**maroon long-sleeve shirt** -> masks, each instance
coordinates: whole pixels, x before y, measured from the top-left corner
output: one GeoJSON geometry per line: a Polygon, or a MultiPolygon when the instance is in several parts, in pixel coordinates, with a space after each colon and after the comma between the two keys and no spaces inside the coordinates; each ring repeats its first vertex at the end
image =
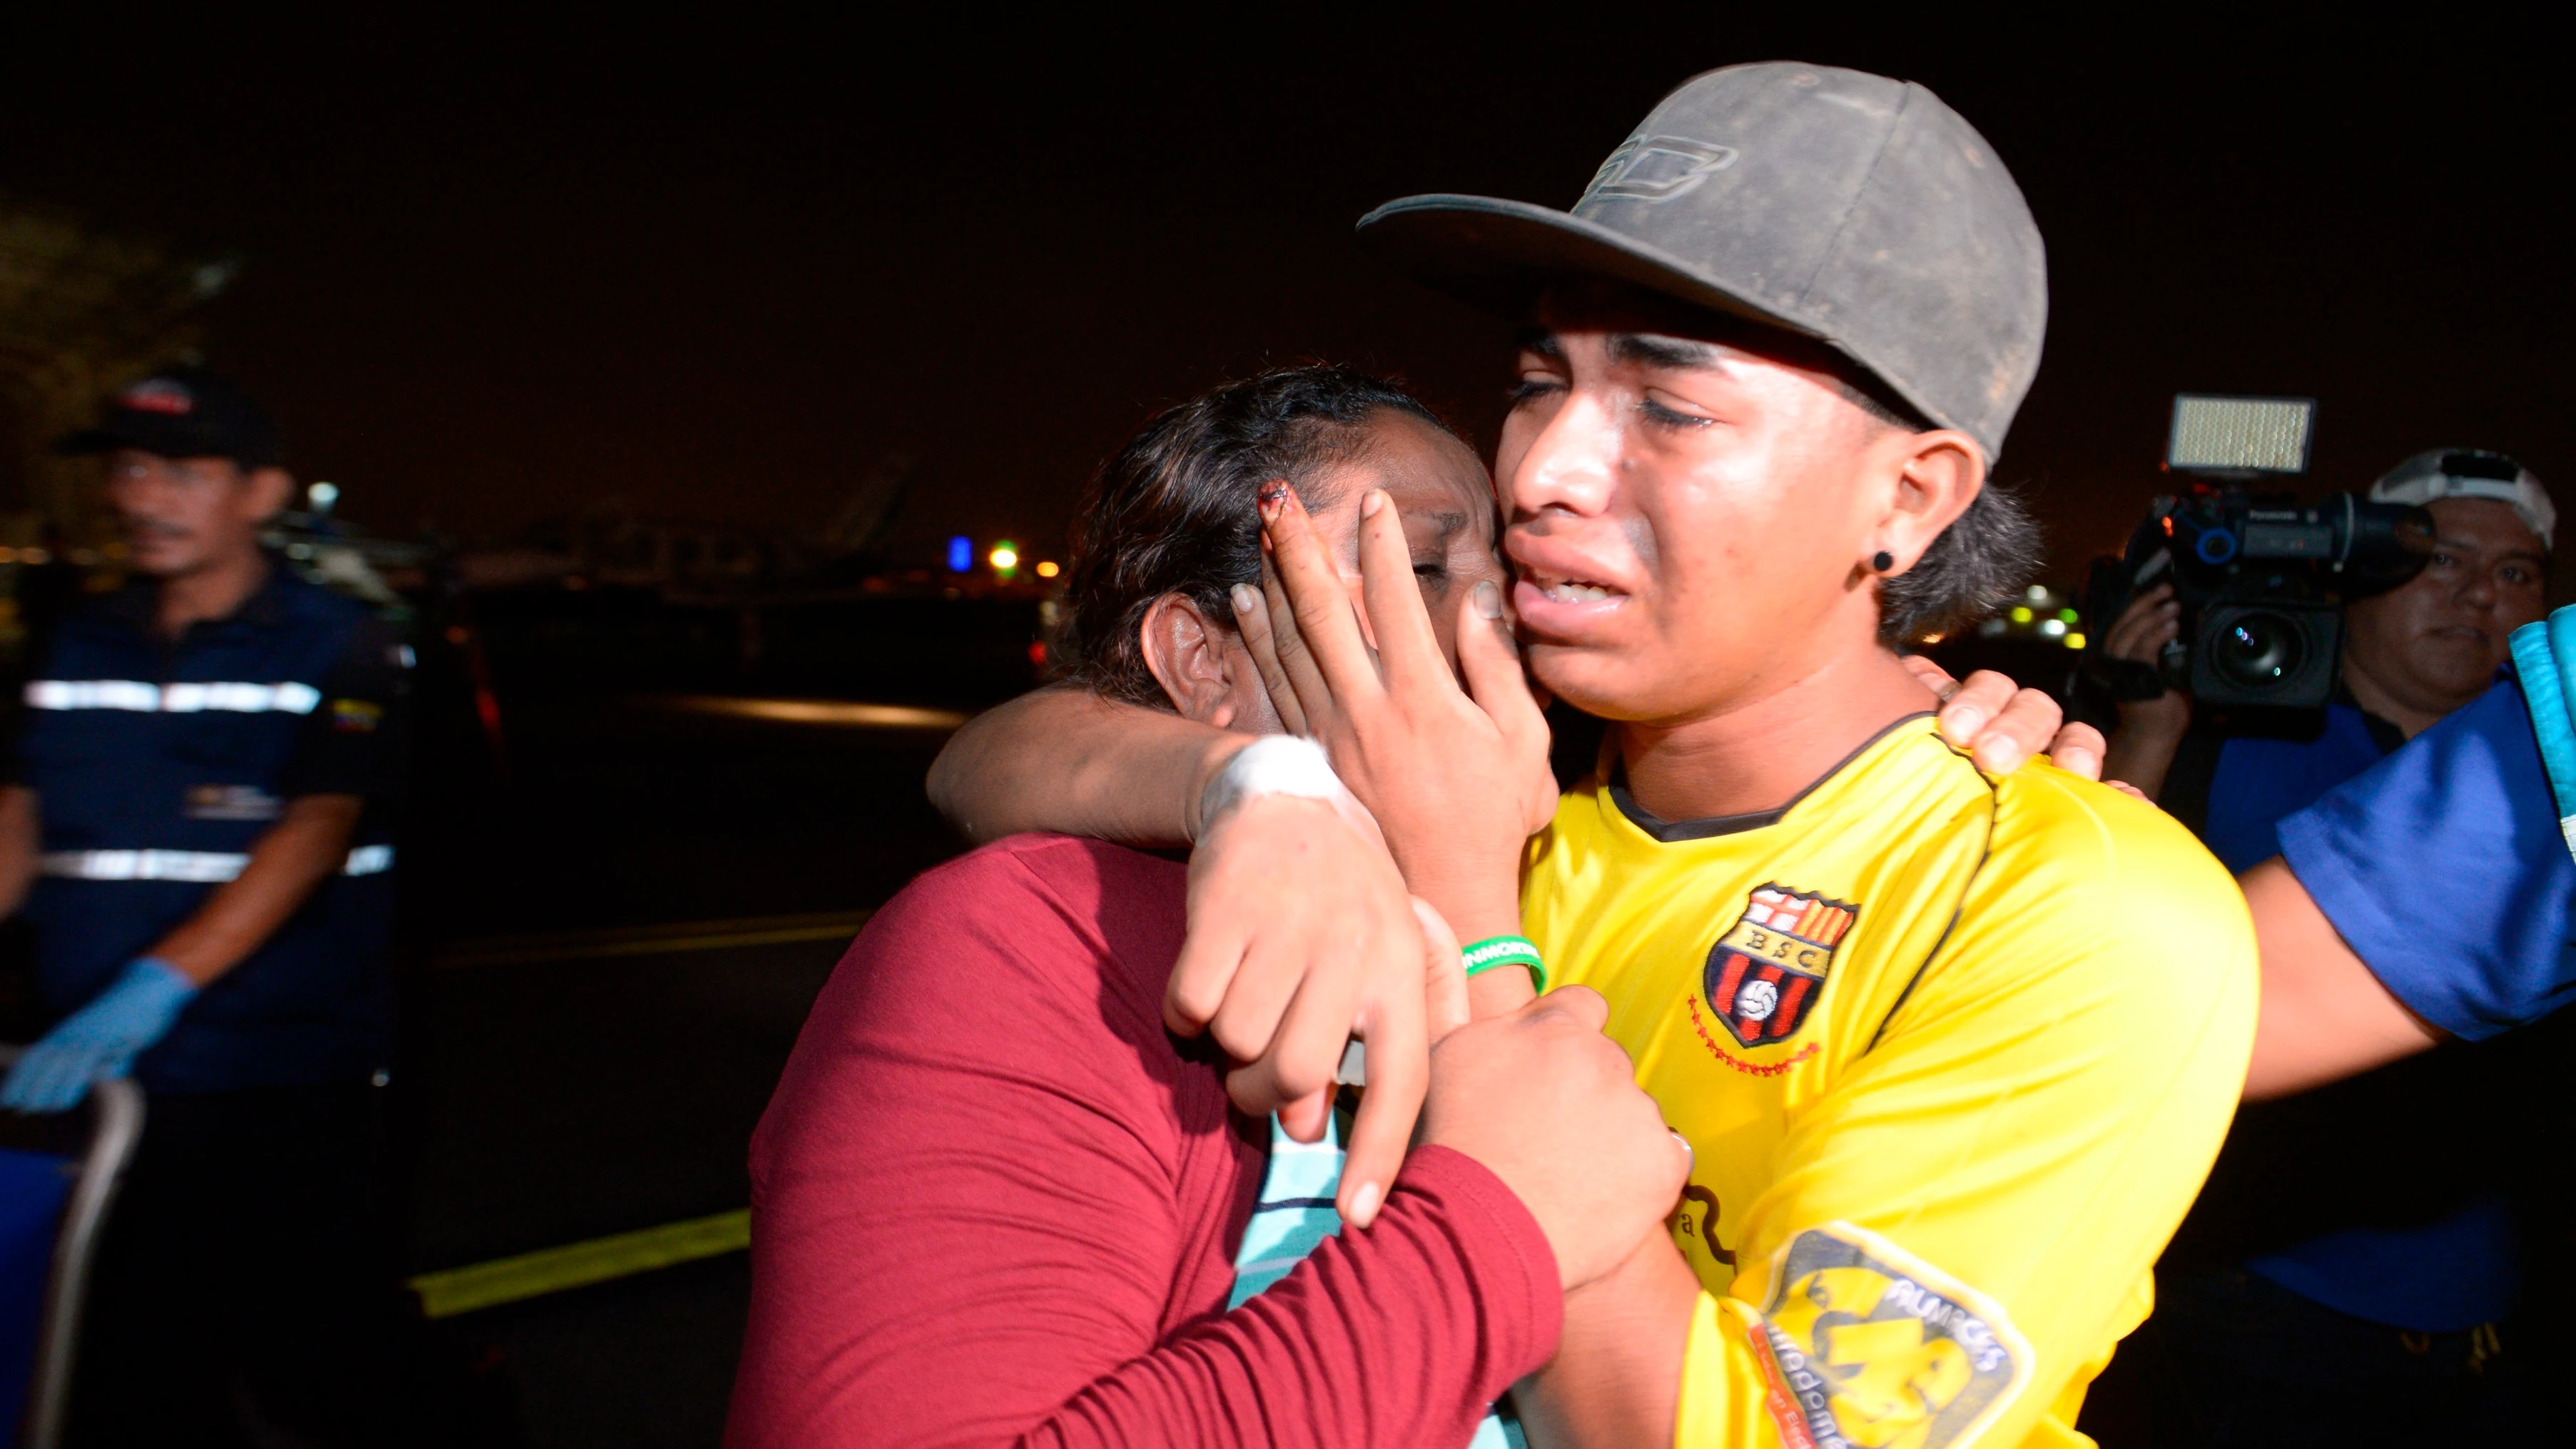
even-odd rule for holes
{"type": "Polygon", "coordinates": [[[1185,928],[1185,870],[1178,864],[1094,841],[1022,835],[927,872],[870,921],[819,998],[752,1144],[754,1298],[727,1438],[733,1446],[1235,1445],[1465,1445],[1488,1402],[1552,1354],[1562,1315],[1556,1264],[1533,1218],[1502,1183],[1470,1158],[1435,1146],[1414,1152],[1371,1229],[1343,1232],[1241,1309],[1223,1311],[1265,1165],[1266,1127],[1231,1111],[1212,1050],[1165,1032],[1160,1001],[1185,928]]]}

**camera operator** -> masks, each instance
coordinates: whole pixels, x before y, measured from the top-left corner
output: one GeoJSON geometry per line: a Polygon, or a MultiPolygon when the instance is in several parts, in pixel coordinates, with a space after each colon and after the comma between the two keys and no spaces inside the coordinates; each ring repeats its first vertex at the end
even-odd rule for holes
{"type": "MultiPolygon", "coordinates": [[[[2104,766],[2104,777],[2128,781],[2200,830],[2213,851],[2239,873],[2279,851],[2269,826],[2486,691],[2506,657],[2511,630],[2540,617],[2555,508],[2536,478],[2499,455],[2444,448],[2412,457],[2373,484],[2370,501],[2426,506],[2437,522],[2436,553],[2407,585],[2347,604],[2340,686],[2316,741],[2231,739],[2212,729],[2194,733],[2193,699],[2170,687],[2160,699],[2122,702],[2104,766]],[[2465,457],[2501,463],[2515,472],[2513,481],[2444,472],[2445,462],[2465,457]]],[[[2180,606],[2167,582],[2140,593],[2105,634],[2108,655],[2151,665],[2178,630],[2180,606]]]]}
{"type": "MultiPolygon", "coordinates": [[[[2337,1155],[2380,1157],[2366,1143],[2414,1137],[2399,1119],[2412,1112],[2454,1122],[2475,1064],[2454,1059],[2445,1088],[2353,1093],[2318,1105],[2272,1144],[2261,1119],[2241,1117],[2233,1157],[2243,1176],[2231,1193],[2227,1158],[2181,1240],[2234,1238],[2258,1253],[2220,1272],[2162,1274],[2159,1319],[2137,1338],[2132,1373],[2194,1387],[2192,1402],[2159,1412],[2177,1443],[2253,1442],[2293,1423],[2311,1429],[2369,1407],[2354,1427],[2384,1429],[2421,1416],[2459,1428],[2509,1410],[2499,1393],[2497,1322],[2511,1303],[2517,1276],[2511,1220],[2501,1191],[2463,1180],[2414,1201],[2383,1174],[2377,1202],[2349,1206],[2372,1220],[2357,1227],[2324,1220],[2331,1206],[2283,1207],[2296,1192],[2346,1175],[2337,1155]],[[2279,1230],[2210,1220],[2258,1216],[2268,1206],[2279,1230]]],[[[2222,718],[2199,718],[2187,693],[2123,702],[2104,770],[2152,794],[2240,875],[2283,852],[2278,825],[2490,689],[2516,628],[2541,618],[2555,507],[2535,477],[2500,454],[2444,448],[2406,460],[2370,488],[2370,501],[2424,507],[2434,519],[2433,553],[2410,582],[2344,605],[2345,642],[2334,696],[2310,738],[2232,736],[2222,718]]],[[[2109,656],[2151,664],[2178,634],[2180,609],[2170,583],[2140,594],[2104,635],[2109,656]]]]}

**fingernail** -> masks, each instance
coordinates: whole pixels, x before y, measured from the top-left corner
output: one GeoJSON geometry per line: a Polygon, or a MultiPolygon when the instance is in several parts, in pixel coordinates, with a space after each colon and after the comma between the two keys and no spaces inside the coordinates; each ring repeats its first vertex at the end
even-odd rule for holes
{"type": "Polygon", "coordinates": [[[1276,513],[1288,491],[1284,481],[1274,480],[1262,485],[1256,495],[1258,509],[1266,519],[1276,513]]]}
{"type": "Polygon", "coordinates": [[[1972,706],[1964,706],[1948,712],[1942,717],[1941,722],[1947,732],[1955,739],[1963,741],[1972,740],[1985,723],[1986,718],[1982,710],[1972,706]]]}
{"type": "Polygon", "coordinates": [[[1383,507],[1387,497],[1382,491],[1373,489],[1364,494],[1360,510],[1362,518],[1373,518],[1383,507]]]}
{"type": "Polygon", "coordinates": [[[2081,775],[2087,775],[2098,779],[2101,767],[2100,761],[2088,750],[2069,748],[2058,752],[2052,759],[2060,768],[2081,775]]]}
{"type": "Polygon", "coordinates": [[[1232,607],[1238,615],[1250,615],[1258,612],[1261,604],[1261,597],[1258,591],[1248,584],[1236,584],[1229,589],[1229,596],[1232,607]]]}
{"type": "Polygon", "coordinates": [[[1478,584],[1473,593],[1473,605],[1479,615],[1488,620],[1498,620],[1503,616],[1500,593],[1496,585],[1489,581],[1478,584]]]}
{"type": "Polygon", "coordinates": [[[2013,772],[2025,759],[2019,746],[2007,743],[2000,743],[1987,747],[1982,753],[1985,766],[1991,773],[2002,774],[2013,772]]]}
{"type": "Polygon", "coordinates": [[[1355,1226],[1365,1228],[1372,1222],[1377,1212],[1383,1193],[1377,1182],[1363,1183],[1353,1196],[1349,1218],[1355,1226]]]}

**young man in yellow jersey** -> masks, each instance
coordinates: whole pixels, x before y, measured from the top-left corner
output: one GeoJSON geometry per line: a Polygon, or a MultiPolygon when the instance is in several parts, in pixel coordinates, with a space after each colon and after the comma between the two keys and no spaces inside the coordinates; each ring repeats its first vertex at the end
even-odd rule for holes
{"type": "MultiPolygon", "coordinates": [[[[1555,981],[1592,985],[1612,1003],[1608,1029],[1697,1157],[1669,1253],[1651,1252],[1570,1310],[1560,1358],[1519,1399],[1532,1430],[1604,1442],[1941,1446],[2070,1438],[2086,1382],[2151,1305],[2148,1270],[2206,1174],[2242,1083],[2254,1013],[2253,943],[2242,899],[2223,870],[2175,824],[2138,802],[2039,765],[1990,776],[1936,734],[1892,645],[1991,600],[1976,552],[2008,543],[1984,475],[2037,364],[2046,304],[2039,236],[2000,161],[1967,124],[1921,88],[1819,67],[1750,66],[1704,76],[1670,97],[1608,162],[1572,214],[1470,197],[1418,197],[1380,209],[1361,228],[1402,266],[1461,295],[1535,309],[1496,466],[1529,672],[1556,695],[1614,724],[1599,776],[1568,794],[1515,873],[1509,812],[1486,805],[1524,752],[1510,670],[1467,664],[1489,726],[1475,729],[1392,588],[1367,589],[1373,665],[1330,568],[1282,505],[1272,531],[1314,666],[1282,671],[1345,776],[1378,813],[1409,882],[1471,940],[1528,930],[1555,981]]],[[[1362,561],[1384,575],[1402,561],[1381,509],[1362,561]]]]}
{"type": "MultiPolygon", "coordinates": [[[[1984,478],[2037,364],[2046,302],[2039,236],[2002,163],[1967,124],[1920,87],[1823,67],[1763,64],[1703,75],[1671,96],[1606,163],[1572,213],[1473,197],[1417,197],[1374,212],[1361,235],[1402,266],[1454,293],[1533,321],[1496,467],[1524,662],[1538,684],[1613,725],[1598,775],[1532,819],[1545,730],[1499,629],[1459,630],[1464,694],[1430,642],[1395,509],[1362,507],[1363,621],[1289,494],[1267,506],[1280,588],[1238,608],[1285,718],[1326,740],[1340,775],[1373,811],[1405,880],[1471,942],[1533,938],[1549,981],[1591,985],[1610,1001],[1609,1031],[1696,1157],[1671,1237],[1569,1298],[1559,1356],[1514,1395],[1534,1442],[1943,1447],[2073,1442],[2084,1386],[2152,1304],[2148,1270],[2206,1174],[2242,1083],[2254,1018],[2253,942],[2241,895],[2182,828],[2142,804],[2040,764],[1996,774],[1947,743],[1893,645],[1991,602],[2028,540],[1984,478]]],[[[1332,906],[1296,884],[1313,865],[1257,850],[1231,817],[1210,827],[1193,868],[1193,936],[1172,988],[1183,1025],[1263,1002],[1279,1030],[1219,1034],[1239,1056],[1313,1057],[1295,1002],[1355,999],[1325,954],[1288,980],[1230,918],[1332,906]]],[[[1478,979],[1479,1010],[1500,1009],[1532,983],[1508,969],[1478,979]]],[[[1482,589],[1462,607],[1499,624],[1505,601],[1482,589]]]]}

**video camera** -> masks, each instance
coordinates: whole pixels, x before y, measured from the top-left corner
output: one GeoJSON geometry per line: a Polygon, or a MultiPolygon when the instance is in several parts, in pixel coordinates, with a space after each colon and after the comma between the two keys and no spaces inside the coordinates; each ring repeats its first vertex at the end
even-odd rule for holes
{"type": "Polygon", "coordinates": [[[2259,479],[2304,475],[2310,460],[2314,399],[2181,394],[2175,400],[2165,468],[2196,476],[2189,493],[2158,496],[2119,560],[2099,559],[2088,578],[2083,602],[2094,642],[2083,667],[2118,700],[2149,700],[2180,686],[2210,706],[2318,710],[2333,697],[2341,641],[2343,603],[2401,585],[2420,570],[2431,548],[2432,520],[2423,508],[2374,502],[2344,491],[2305,507],[2292,494],[2255,492],[2259,479]],[[2178,633],[2153,665],[2108,657],[2098,644],[2138,592],[2170,579],[2181,607],[2178,633]]]}

